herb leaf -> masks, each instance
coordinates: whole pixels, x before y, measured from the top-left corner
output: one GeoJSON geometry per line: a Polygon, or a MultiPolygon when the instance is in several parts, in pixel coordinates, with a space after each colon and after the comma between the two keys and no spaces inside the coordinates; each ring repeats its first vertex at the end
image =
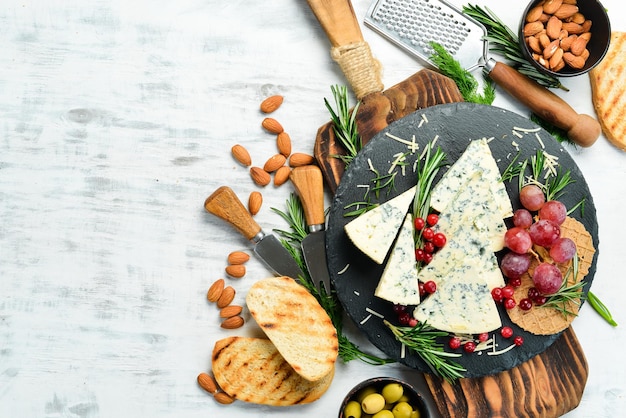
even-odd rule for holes
{"type": "Polygon", "coordinates": [[[325,97],[324,101],[325,105],[330,114],[334,132],[336,137],[339,141],[346,151],[346,155],[335,155],[334,157],[341,159],[346,166],[353,160],[362,147],[362,142],[357,130],[356,118],[357,112],[360,102],[356,104],[352,110],[350,110],[347,87],[335,85],[330,87],[334,98],[336,111],[325,97]]]}

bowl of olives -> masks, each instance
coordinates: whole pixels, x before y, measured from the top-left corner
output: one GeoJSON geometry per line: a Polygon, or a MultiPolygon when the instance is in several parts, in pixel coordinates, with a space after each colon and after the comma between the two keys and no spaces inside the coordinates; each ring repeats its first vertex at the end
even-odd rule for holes
{"type": "Polygon", "coordinates": [[[381,418],[429,418],[431,415],[421,395],[413,386],[399,379],[390,377],[376,377],[364,381],[352,388],[344,399],[339,411],[339,418],[360,418],[364,417],[381,418]]]}

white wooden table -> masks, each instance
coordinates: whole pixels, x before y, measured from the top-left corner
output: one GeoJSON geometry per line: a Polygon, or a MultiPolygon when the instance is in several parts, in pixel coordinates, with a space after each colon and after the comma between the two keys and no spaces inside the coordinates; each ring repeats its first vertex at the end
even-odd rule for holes
{"type": "MultiPolygon", "coordinates": [[[[277,151],[273,137],[260,128],[259,102],[270,94],[284,94],[285,102],[275,115],[293,138],[294,151],[311,153],[317,128],[329,119],[322,98],[331,98],[330,85],[347,83],[329,55],[329,45],[305,1],[133,0],[3,0],[0,10],[0,417],[195,417],[334,416],[345,393],[360,380],[379,375],[403,376],[411,372],[399,365],[376,367],[354,362],[339,365],[332,387],[318,403],[280,410],[239,403],[223,408],[196,385],[197,374],[208,370],[213,342],[227,335],[251,332],[252,322],[240,331],[221,330],[217,310],[204,299],[209,285],[223,275],[228,252],[249,247],[249,243],[225,223],[203,211],[203,200],[220,185],[230,185],[244,200],[255,187],[247,171],[230,157],[231,145],[245,144],[258,166],[277,151]]],[[[624,267],[626,155],[601,138],[591,149],[569,149],[593,192],[600,228],[600,253],[593,290],[612,310],[621,327],[612,329],[586,304],[573,326],[587,356],[590,372],[582,403],[567,417],[614,417],[626,409],[626,376],[623,365],[626,321],[624,267]]],[[[419,70],[422,65],[365,27],[364,36],[384,68],[384,81],[387,88],[419,70]]],[[[286,227],[284,221],[269,208],[282,208],[293,188],[289,185],[263,188],[264,204],[256,219],[267,230],[286,227]]],[[[559,92],[579,113],[593,113],[588,77],[563,80],[571,92],[559,92]]],[[[250,283],[271,273],[254,257],[247,263],[247,276],[231,283],[238,291],[235,302],[241,304],[250,283]]],[[[510,26],[515,28],[525,4],[486,0],[476,4],[488,6],[510,26]]],[[[615,30],[626,30],[624,7],[619,0],[605,0],[615,30]]],[[[499,91],[495,104],[527,115],[527,111],[499,91]]],[[[354,0],[357,16],[363,17],[370,0],[354,0]]]]}

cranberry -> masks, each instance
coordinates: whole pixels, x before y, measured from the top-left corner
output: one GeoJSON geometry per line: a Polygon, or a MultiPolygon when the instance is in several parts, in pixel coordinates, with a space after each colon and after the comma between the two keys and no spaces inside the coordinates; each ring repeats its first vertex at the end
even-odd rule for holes
{"type": "Polygon", "coordinates": [[[508,326],[505,326],[501,328],[500,332],[502,337],[506,338],[510,338],[513,334],[513,332],[512,328],[508,326]]]}
{"type": "Polygon", "coordinates": [[[423,262],[426,264],[428,264],[432,261],[433,255],[432,253],[425,253],[423,262]]]}
{"type": "Polygon", "coordinates": [[[433,242],[430,241],[425,243],[424,244],[423,248],[425,253],[430,253],[432,254],[435,250],[435,246],[433,242]]]}
{"type": "Polygon", "coordinates": [[[393,309],[394,313],[398,314],[398,315],[405,312],[407,307],[404,305],[398,304],[394,304],[393,309]]]}
{"type": "Polygon", "coordinates": [[[515,299],[511,298],[505,298],[503,303],[505,308],[505,309],[509,310],[514,308],[516,306],[516,302],[515,299]]]}
{"type": "Polygon", "coordinates": [[[442,233],[436,233],[433,237],[432,242],[435,246],[440,248],[446,245],[447,240],[446,236],[442,233]]]}
{"type": "Polygon", "coordinates": [[[501,302],[503,298],[502,293],[502,288],[498,287],[496,287],[491,290],[491,292],[492,298],[497,302],[501,302]]]}
{"type": "Polygon", "coordinates": [[[538,306],[540,306],[544,305],[547,301],[547,297],[542,295],[538,295],[537,297],[533,299],[533,303],[538,306]]]}
{"type": "Polygon", "coordinates": [[[429,214],[426,219],[426,223],[427,221],[428,225],[433,226],[436,224],[437,224],[439,218],[437,214],[429,214]]]}
{"type": "Polygon", "coordinates": [[[424,288],[424,283],[420,281],[419,283],[418,281],[418,288],[420,297],[424,297],[427,294],[424,288]]]}
{"type": "Polygon", "coordinates": [[[472,341],[467,341],[463,346],[463,348],[465,352],[470,353],[474,352],[476,348],[476,343],[475,343],[472,341]]]}
{"type": "Polygon", "coordinates": [[[519,305],[520,309],[527,311],[531,309],[532,307],[532,302],[530,298],[524,298],[520,300],[519,305]]]}
{"type": "Polygon", "coordinates": [[[408,312],[404,312],[399,315],[398,319],[401,325],[408,325],[411,318],[411,316],[408,312]]]}
{"type": "Polygon", "coordinates": [[[451,337],[448,343],[449,347],[452,349],[458,349],[461,345],[461,339],[458,337],[451,337]]]}
{"type": "Polygon", "coordinates": [[[417,319],[413,318],[410,318],[409,322],[408,323],[409,326],[411,327],[415,327],[419,324],[418,323],[417,319]]]}
{"type": "Polygon", "coordinates": [[[425,222],[423,218],[419,217],[418,217],[414,219],[414,225],[415,229],[419,231],[423,229],[425,225],[425,222]]]}
{"type": "Polygon", "coordinates": [[[518,335],[519,336],[515,336],[513,341],[516,346],[520,346],[523,345],[524,341],[523,337],[518,335]]]}
{"type": "Polygon", "coordinates": [[[514,279],[509,279],[508,282],[509,285],[515,288],[520,287],[522,283],[522,279],[520,278],[512,278],[514,279]]]}
{"type": "Polygon", "coordinates": [[[484,342],[488,340],[489,336],[490,335],[486,332],[485,332],[478,335],[478,339],[480,342],[484,342]]]}
{"type": "Polygon", "coordinates": [[[429,241],[431,241],[433,238],[435,233],[434,232],[431,228],[424,228],[422,232],[422,236],[424,240],[429,241]]]}
{"type": "Polygon", "coordinates": [[[424,283],[424,289],[427,293],[431,294],[435,292],[437,288],[437,286],[435,282],[431,280],[424,283]]]}
{"type": "Polygon", "coordinates": [[[506,286],[505,286],[501,289],[502,293],[502,296],[505,298],[509,298],[513,297],[514,293],[514,289],[513,286],[509,285],[506,286]]]}
{"type": "Polygon", "coordinates": [[[419,248],[415,250],[415,255],[416,261],[424,261],[425,251],[422,249],[419,248]]]}

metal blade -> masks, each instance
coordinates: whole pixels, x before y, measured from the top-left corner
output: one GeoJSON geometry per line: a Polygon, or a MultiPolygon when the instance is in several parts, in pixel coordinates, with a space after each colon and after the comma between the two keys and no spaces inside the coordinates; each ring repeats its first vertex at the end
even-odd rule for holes
{"type": "Polygon", "coordinates": [[[312,232],[302,240],[301,245],[305,262],[311,277],[315,281],[321,281],[328,294],[331,288],[330,283],[330,279],[326,257],[325,236],[325,231],[312,232]]]}
{"type": "Polygon", "coordinates": [[[299,280],[300,277],[304,277],[304,274],[292,256],[274,235],[266,235],[254,246],[254,252],[274,271],[279,275],[291,277],[295,280],[299,280]]]}

